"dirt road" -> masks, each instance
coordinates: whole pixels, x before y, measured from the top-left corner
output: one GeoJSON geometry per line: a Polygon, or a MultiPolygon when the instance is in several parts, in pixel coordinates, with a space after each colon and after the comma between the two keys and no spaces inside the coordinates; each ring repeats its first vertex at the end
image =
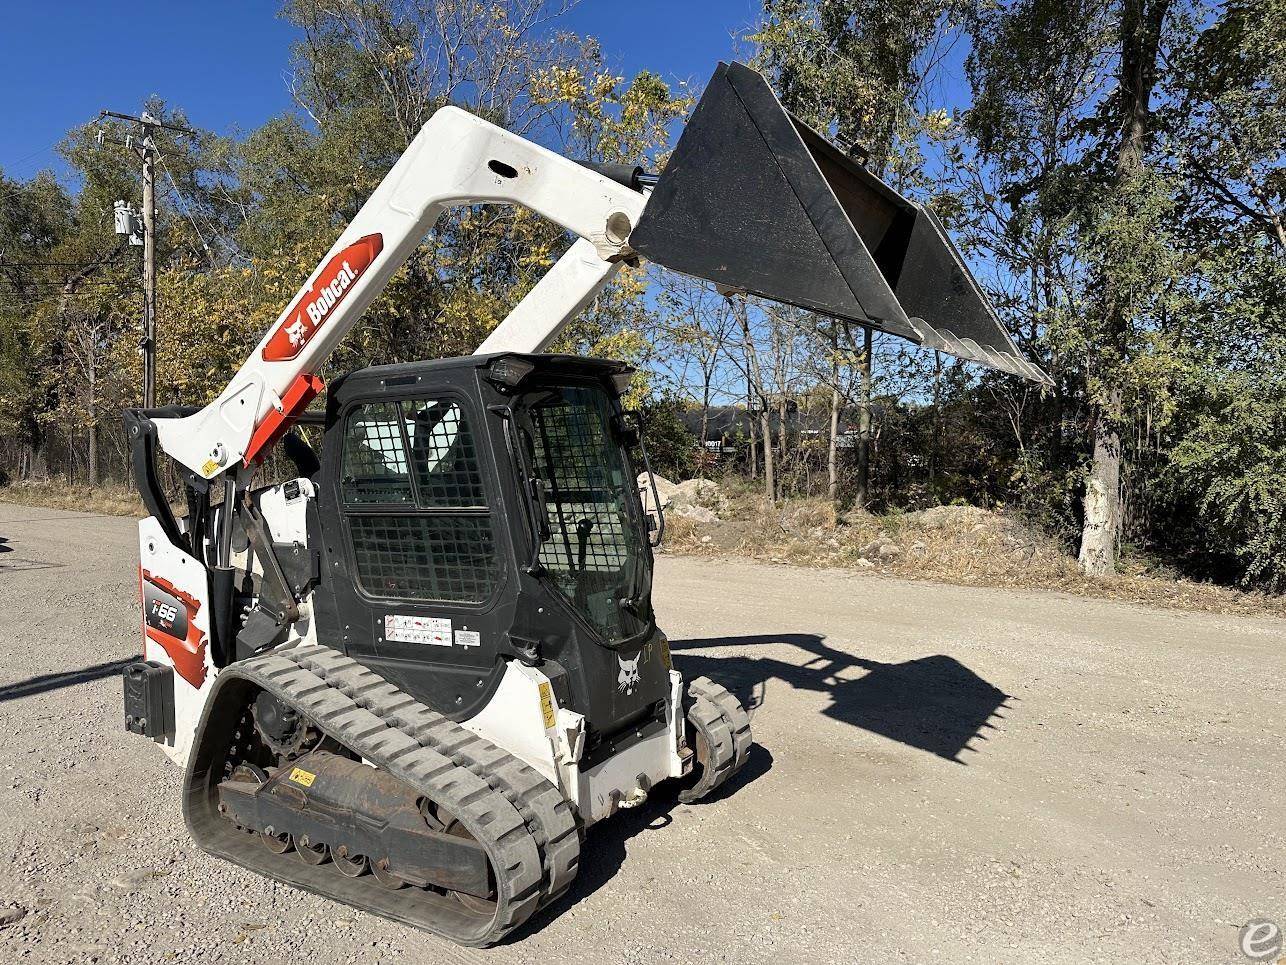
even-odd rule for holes
{"type": "Polygon", "coordinates": [[[665,794],[594,829],[574,893],[498,950],[469,951],[250,875],[193,850],[180,820],[177,773],[153,746],[122,731],[117,665],[139,649],[133,521],[0,504],[0,904],[25,908],[25,917],[0,929],[0,961],[197,961],[645,963],[660,962],[1236,962],[1238,927],[1256,915],[1286,920],[1286,622],[1155,611],[1101,601],[901,582],[858,574],[664,557],[658,575],[658,607],[683,672],[709,674],[751,701],[758,747],[739,786],[713,802],[686,807],[665,794]]]}

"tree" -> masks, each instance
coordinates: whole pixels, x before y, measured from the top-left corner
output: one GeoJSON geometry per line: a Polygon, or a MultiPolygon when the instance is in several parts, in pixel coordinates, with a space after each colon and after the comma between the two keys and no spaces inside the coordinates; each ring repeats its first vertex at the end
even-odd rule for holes
{"type": "Polygon", "coordinates": [[[684,276],[666,273],[657,280],[661,290],[657,299],[658,310],[651,334],[648,360],[663,376],[668,390],[678,397],[686,396],[701,410],[699,442],[703,448],[707,439],[710,409],[716,393],[724,394],[728,354],[738,326],[730,301],[704,283],[684,276]]]}
{"type": "Polygon", "coordinates": [[[1179,22],[1180,37],[1169,52],[1156,123],[1166,146],[1158,162],[1183,188],[1172,211],[1173,236],[1187,259],[1175,313],[1183,322],[1170,331],[1174,373],[1168,453],[1151,480],[1167,553],[1200,575],[1286,590],[1286,279],[1286,241],[1281,230],[1286,184],[1281,133],[1286,127],[1286,9],[1280,0],[1228,3],[1216,11],[1192,10],[1179,22]]]}
{"type": "Polygon", "coordinates": [[[27,182],[12,181],[0,175],[0,438],[11,440],[18,450],[7,460],[21,476],[43,478],[47,471],[46,436],[38,414],[46,403],[47,387],[40,377],[45,365],[44,347],[33,326],[31,304],[49,296],[54,289],[61,265],[51,264],[53,252],[70,228],[70,198],[49,174],[41,174],[27,182]]]}
{"type": "Polygon", "coordinates": [[[1162,32],[1171,0],[1122,0],[1119,24],[1118,90],[1115,96],[1106,100],[1101,117],[1115,119],[1117,142],[1114,167],[1108,183],[1111,199],[1098,226],[1105,244],[1096,267],[1101,280],[1101,340],[1090,390],[1094,403],[1093,456],[1086,482],[1084,520],[1079,557],[1081,568],[1089,576],[1105,576],[1115,572],[1117,540],[1120,530],[1121,424],[1125,416],[1123,406],[1122,367],[1129,362],[1139,317],[1139,302],[1147,297],[1159,278],[1154,274],[1139,271],[1139,258],[1160,253],[1156,241],[1157,186],[1148,169],[1149,151],[1154,133],[1151,100],[1156,84],[1162,32]],[[1122,243],[1137,242],[1134,248],[1126,248],[1122,243]]]}
{"type": "MultiPolygon", "coordinates": [[[[832,135],[842,146],[860,148],[874,174],[913,184],[922,178],[918,137],[927,124],[933,126],[941,111],[936,105],[927,109],[921,101],[952,30],[949,16],[957,5],[953,0],[765,0],[762,25],[751,39],[760,43],[759,63],[774,76],[783,104],[818,130],[832,135]]],[[[871,328],[862,326],[862,347],[857,355],[860,374],[859,425],[856,502],[864,506],[868,500],[871,449],[874,339],[871,328]]]]}
{"type": "Polygon", "coordinates": [[[1043,338],[1058,379],[1053,446],[1057,458],[1068,400],[1081,408],[1089,433],[1079,557],[1084,571],[1095,576],[1113,573],[1121,528],[1122,432],[1143,400],[1156,388],[1149,347],[1164,321],[1166,288],[1174,279],[1174,259],[1165,222],[1169,187],[1154,167],[1153,103],[1170,0],[1095,0],[1065,4],[1024,0],[987,9],[972,22],[975,45],[969,69],[978,94],[967,121],[982,160],[993,164],[998,185],[973,191],[975,207],[1005,203],[1013,217],[986,211],[973,222],[985,232],[988,221],[1001,226],[991,237],[991,247],[1030,279],[1030,293],[1018,297],[1032,310],[1028,342],[1043,338]]]}
{"type": "MultiPolygon", "coordinates": [[[[236,141],[200,133],[177,144],[160,134],[159,381],[161,402],[202,402],[216,394],[435,109],[454,103],[561,150],[590,159],[651,161],[691,102],[646,71],[628,82],[605,68],[596,44],[555,29],[551,23],[567,6],[560,0],[333,0],[291,0],[282,13],[299,28],[292,87],[297,108],[236,141]]],[[[138,196],[138,164],[131,153],[96,143],[94,125],[72,131],[62,149],[81,184],[74,194],[61,191],[51,177],[4,188],[0,205],[0,359],[0,426],[12,429],[23,473],[39,468],[48,432],[56,438],[61,462],[73,459],[95,480],[103,413],[133,402],[139,360],[135,337],[137,267],[132,248],[103,263],[118,241],[111,230],[113,201],[138,196]],[[10,250],[66,262],[66,266],[11,266],[10,250]]],[[[366,364],[468,354],[571,243],[565,230],[527,211],[476,205],[453,211],[397,275],[322,375],[366,364]]],[[[642,271],[628,267],[563,338],[562,345],[597,354],[639,357],[645,348],[642,271]]],[[[145,106],[152,114],[191,127],[183,116],[154,101],[145,106]]]]}
{"type": "Polygon", "coordinates": [[[758,435],[762,448],[764,472],[764,501],[770,505],[776,502],[777,492],[773,447],[768,405],[768,395],[750,318],[750,307],[746,298],[734,297],[732,304],[741,334],[741,353],[740,360],[749,390],[748,406],[751,420],[758,418],[758,435]]]}

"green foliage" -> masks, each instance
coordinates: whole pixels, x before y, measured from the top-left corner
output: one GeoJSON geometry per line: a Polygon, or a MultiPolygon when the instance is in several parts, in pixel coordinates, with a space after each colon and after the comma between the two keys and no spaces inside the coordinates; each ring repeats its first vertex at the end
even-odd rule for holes
{"type": "Polygon", "coordinates": [[[1169,558],[1202,577],[1281,587],[1281,462],[1279,358],[1272,344],[1286,305],[1278,274],[1285,251],[1282,137],[1285,47],[1280,0],[1219,5],[1175,2],[1052,3],[1047,0],[1010,0],[980,6],[972,16],[968,73],[976,95],[964,123],[972,143],[955,180],[971,247],[991,257],[1007,290],[999,302],[1021,337],[1059,384],[1052,396],[1032,403],[1018,387],[1000,387],[990,402],[1024,418],[1012,423],[1021,447],[1013,468],[1014,499],[1061,532],[1079,525],[1079,472],[1090,460],[1095,419],[1107,419],[1120,434],[1123,465],[1123,539],[1169,558]],[[1137,65],[1142,83],[1155,70],[1156,86],[1148,118],[1130,114],[1118,82],[1126,14],[1160,31],[1156,62],[1137,65]]]}
{"type": "Polygon", "coordinates": [[[933,137],[949,125],[949,112],[940,104],[926,104],[924,86],[930,70],[928,49],[960,4],[954,0],[765,0],[763,24],[750,38],[761,46],[760,63],[775,76],[783,101],[805,120],[846,145],[858,145],[869,153],[872,169],[915,180],[923,176],[919,140],[922,135],[933,137]]]}
{"type": "MultiPolygon", "coordinates": [[[[916,197],[930,197],[967,250],[1019,345],[1054,376],[1052,392],[876,343],[874,500],[893,508],[962,501],[1015,508],[1072,546],[1081,523],[1082,480],[1098,416],[1106,411],[1121,437],[1126,511],[1122,538],[1206,578],[1286,590],[1286,99],[1286,0],[933,0],[767,0],[752,40],[788,106],[842,145],[866,148],[873,168],[916,197]],[[1126,11],[1159,13],[1155,89],[1135,156],[1121,151],[1130,123],[1119,81],[1126,11]],[[972,104],[954,103],[940,74],[964,43],[972,104]]],[[[694,101],[655,70],[620,77],[594,42],[550,27],[555,0],[288,0],[282,14],[299,32],[291,57],[295,109],[238,138],[161,136],[159,402],[199,403],[213,398],[435,109],[457,104],[576,158],[664,165],[671,129],[694,101]]],[[[124,466],[115,411],[138,402],[138,249],[119,248],[110,217],[115,199],[139,197],[138,160],[83,128],[70,131],[61,150],[74,172],[75,191],[44,174],[23,182],[0,177],[0,463],[14,476],[40,475],[46,466],[84,478],[93,439],[103,466],[124,466]]],[[[641,370],[631,390],[657,471],[676,478],[695,472],[697,446],[679,418],[686,399],[722,403],[752,393],[778,408],[797,401],[806,422],[776,455],[779,491],[824,491],[831,393],[841,396],[843,428],[853,431],[860,338],[795,312],[755,313],[748,341],[759,352],[754,389],[741,320],[723,298],[678,286],[650,300],[644,270],[630,266],[561,337],[556,349],[632,360],[641,370]]],[[[478,205],[453,212],[409,260],[321,375],[327,378],[358,365],[469,353],[567,248],[568,234],[533,213],[478,205]]],[[[841,495],[853,480],[852,448],[839,449],[841,495]]],[[[191,127],[183,114],[154,99],[150,112],[191,127]]]]}
{"type": "MultiPolygon", "coordinates": [[[[291,0],[282,11],[301,36],[292,50],[295,110],[237,139],[160,135],[158,402],[201,403],[216,395],[432,113],[453,103],[573,156],[645,162],[669,141],[669,124],[687,112],[692,100],[647,71],[629,81],[608,71],[596,43],[549,29],[554,0],[436,0],[431,5],[382,0],[337,3],[291,0]]],[[[47,175],[24,183],[0,182],[0,461],[27,473],[50,458],[71,474],[84,471],[104,425],[117,450],[108,460],[122,465],[116,410],[138,402],[138,249],[120,248],[112,226],[113,201],[141,193],[135,153],[95,140],[95,125],[71,131],[61,149],[80,185],[71,195],[47,175]],[[12,253],[87,266],[13,269],[12,253]]],[[[476,205],[451,212],[393,280],[321,374],[326,378],[361,365],[470,353],[571,243],[565,230],[528,211],[476,205]]],[[[592,354],[639,358],[645,347],[641,272],[629,268],[564,335],[563,347],[592,354]]],[[[155,100],[145,106],[154,116],[192,127],[183,114],[155,100]]],[[[107,121],[108,134],[121,141],[127,130],[107,121]]]]}
{"type": "Polygon", "coordinates": [[[1259,236],[1206,253],[1190,281],[1185,314],[1187,336],[1177,350],[1172,439],[1155,483],[1171,530],[1166,549],[1184,559],[1192,569],[1220,578],[1232,573],[1244,584],[1286,589],[1286,310],[1286,261],[1259,236]]]}
{"type": "Polygon", "coordinates": [[[648,453],[652,470],[657,474],[673,480],[687,479],[693,475],[696,466],[697,440],[681,420],[685,404],[674,396],[648,396],[638,408],[642,429],[643,441],[648,453]]]}
{"type": "Polygon", "coordinates": [[[1171,454],[1168,480],[1178,496],[1198,510],[1199,529],[1213,557],[1233,557],[1240,565],[1242,583],[1263,585],[1279,591],[1286,589],[1286,402],[1286,344],[1278,343],[1270,354],[1276,370],[1253,373],[1225,372],[1201,380],[1201,392],[1192,394],[1187,428],[1171,454]]]}

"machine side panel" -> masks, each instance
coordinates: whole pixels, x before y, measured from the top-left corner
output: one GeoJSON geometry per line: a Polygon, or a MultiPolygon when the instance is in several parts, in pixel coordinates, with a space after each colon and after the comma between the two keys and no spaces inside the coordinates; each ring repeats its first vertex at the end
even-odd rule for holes
{"type": "Polygon", "coordinates": [[[143,659],[174,668],[174,734],[160,743],[168,757],[182,767],[186,762],[195,730],[217,673],[208,644],[210,633],[210,613],[207,571],[194,557],[170,543],[157,519],[149,517],[139,523],[140,585],[143,614],[143,659]]]}

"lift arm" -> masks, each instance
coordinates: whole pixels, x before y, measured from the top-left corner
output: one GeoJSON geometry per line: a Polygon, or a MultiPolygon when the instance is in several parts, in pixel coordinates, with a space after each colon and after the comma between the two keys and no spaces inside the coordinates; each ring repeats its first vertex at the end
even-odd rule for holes
{"type": "Polygon", "coordinates": [[[253,461],[268,449],[323,387],[315,373],[449,206],[487,202],[524,205],[580,237],[478,351],[541,352],[610,280],[622,261],[638,256],[717,285],[852,321],[1046,385],[1051,378],[1023,357],[932,209],[902,196],[784,109],[763,77],[741,64],[719,65],[652,194],[645,196],[634,172],[632,188],[455,108],[443,108],[428,122],[218,398],[193,416],[153,417],[160,446],[179,462],[206,479],[253,461]]]}
{"type": "Polygon", "coordinates": [[[159,443],[170,456],[207,480],[266,451],[323,387],[317,371],[449,206],[479,203],[521,204],[565,227],[580,238],[478,350],[538,352],[610,281],[621,261],[632,254],[626,243],[646,204],[644,195],[466,112],[450,107],[441,109],[429,120],[216,400],[188,418],[154,418],[159,443]]]}

